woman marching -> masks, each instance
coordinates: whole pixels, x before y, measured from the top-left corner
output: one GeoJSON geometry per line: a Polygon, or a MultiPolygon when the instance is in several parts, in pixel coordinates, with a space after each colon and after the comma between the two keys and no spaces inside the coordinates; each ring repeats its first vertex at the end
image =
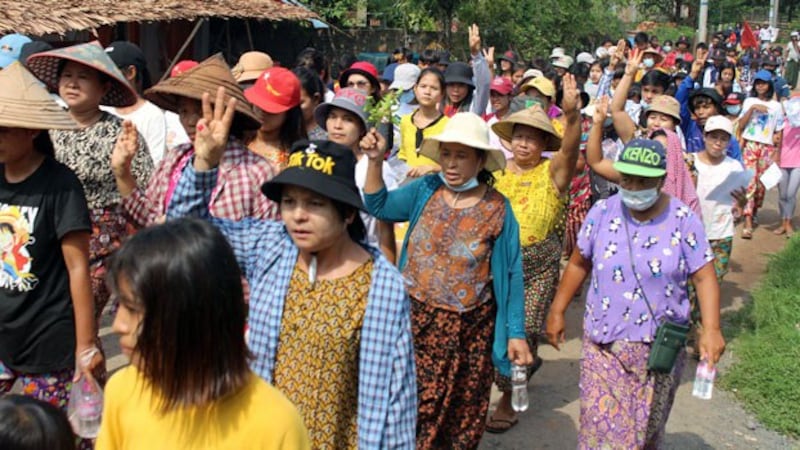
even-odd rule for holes
{"type": "MultiPolygon", "coordinates": [[[[563,140],[558,136],[544,110],[537,105],[514,114],[492,126],[500,138],[510,142],[514,157],[509,160],[505,171],[497,173],[496,189],[508,198],[519,223],[525,302],[525,330],[528,344],[534,357],[534,365],[529,371],[529,376],[542,364],[537,355],[538,337],[543,331],[543,324],[549,305],[555,294],[559,276],[562,242],[556,228],[563,220],[566,197],[578,159],[580,139],[580,117],[577,85],[573,76],[565,74],[563,105],[566,118],[566,127],[563,140]],[[541,156],[544,151],[555,152],[550,160],[541,156]]],[[[517,418],[511,404],[511,380],[498,372],[495,381],[503,394],[494,413],[487,423],[487,430],[496,433],[503,433],[516,424],[517,418]]]]}
{"type": "Polygon", "coordinates": [[[233,98],[226,103],[224,90],[219,88],[213,110],[208,93],[203,96],[203,117],[197,126],[194,160],[183,173],[170,203],[169,216],[198,215],[213,222],[229,240],[251,286],[249,319],[250,347],[255,356],[251,366],[258,375],[275,385],[297,406],[308,429],[312,448],[413,448],[416,417],[416,384],[410,324],[410,307],[400,274],[374,247],[364,245],[365,229],[358,212],[365,209],[354,180],[355,156],[350,148],[326,141],[299,141],[294,145],[285,170],[261,188],[266,196],[279,204],[282,223],[249,218],[233,221],[210,217],[208,205],[217,177],[218,167],[237,102],[233,98]]]}
{"type": "Polygon", "coordinates": [[[703,359],[715,365],[726,346],[720,329],[719,289],[713,265],[714,256],[706,238],[702,222],[686,205],[662,192],[666,166],[666,152],[662,144],[653,140],[634,139],[627,144],[614,168],[622,174],[619,194],[596,203],[590,211],[579,236],[578,247],[571,256],[547,318],[547,339],[557,348],[564,340],[564,312],[587,276],[591,274],[584,319],[580,383],[581,412],[578,448],[660,448],[666,423],[683,368],[685,337],[690,317],[688,282],[692,281],[698,293],[703,325],[699,345],[703,359]],[[654,343],[657,331],[673,330],[665,348],[661,339],[654,343]],[[658,356],[651,361],[651,351],[658,356]]]}
{"type": "Polygon", "coordinates": [[[9,392],[17,380],[21,380],[24,395],[42,400],[66,411],[73,380],[81,375],[73,372],[78,366],[86,377],[103,365],[103,360],[95,346],[96,333],[89,267],[89,237],[91,229],[88,210],[82,187],[72,171],[54,159],[48,129],[76,129],[79,125],[57,105],[35,77],[18,63],[13,63],[0,72],[0,222],[0,243],[2,247],[3,269],[0,275],[0,396],[9,392]],[[82,355],[92,355],[88,366],[78,365],[82,355]]]}
{"type": "Polygon", "coordinates": [[[374,129],[362,141],[362,148],[369,158],[365,196],[369,212],[381,220],[410,223],[398,265],[404,276],[412,303],[412,317],[419,403],[416,448],[477,448],[483,433],[495,366],[504,375],[509,376],[511,362],[527,367],[533,361],[525,337],[523,291],[519,228],[508,200],[492,187],[494,180],[491,172],[505,168],[505,155],[489,145],[488,125],[473,113],[459,113],[452,117],[440,135],[423,140],[420,153],[441,165],[442,172],[420,178],[394,191],[387,191],[382,179],[382,157],[386,144],[374,129]]]}
{"type": "Polygon", "coordinates": [[[107,384],[102,422],[96,450],[167,448],[302,450],[310,449],[306,431],[296,408],[276,389],[253,373],[248,366],[250,356],[243,332],[247,309],[240,280],[241,274],[232,250],[221,233],[210,224],[194,219],[181,219],[142,230],[125,243],[114,255],[110,264],[108,282],[120,305],[113,323],[122,350],[130,359],[131,364],[114,374],[107,384]]]}

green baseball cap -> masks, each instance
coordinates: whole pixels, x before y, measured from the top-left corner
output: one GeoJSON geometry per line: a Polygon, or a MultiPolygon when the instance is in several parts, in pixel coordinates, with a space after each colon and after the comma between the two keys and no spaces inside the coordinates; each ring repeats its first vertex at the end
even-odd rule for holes
{"type": "Polygon", "coordinates": [[[619,158],[613,165],[616,170],[623,174],[652,178],[663,177],[666,173],[666,151],[663,145],[658,141],[646,139],[632,139],[624,148],[619,158]]]}

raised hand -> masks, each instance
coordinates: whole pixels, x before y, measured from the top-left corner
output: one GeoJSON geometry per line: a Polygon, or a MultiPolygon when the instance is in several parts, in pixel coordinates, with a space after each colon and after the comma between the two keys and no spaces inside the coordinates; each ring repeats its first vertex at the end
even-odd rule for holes
{"type": "Polygon", "coordinates": [[[490,47],[487,49],[482,50],[484,58],[490,68],[494,67],[495,57],[494,58],[495,51],[495,47],[490,47]]]}
{"type": "Polygon", "coordinates": [[[617,42],[616,51],[610,57],[610,64],[609,66],[613,69],[617,64],[625,59],[625,52],[627,44],[627,40],[622,39],[617,42]]]}
{"type": "Polygon", "coordinates": [[[694,80],[701,74],[705,67],[706,62],[708,57],[708,50],[698,48],[696,52],[695,59],[692,64],[691,71],[691,76],[694,80]]]}
{"type": "Polygon", "coordinates": [[[639,69],[643,58],[644,53],[637,48],[632,48],[629,57],[626,67],[625,71],[625,75],[634,76],[639,69]]]}
{"type": "Polygon", "coordinates": [[[562,110],[566,113],[572,112],[577,113],[580,108],[580,95],[574,75],[567,73],[562,78],[563,97],[562,102],[562,110]]]}
{"type": "Polygon", "coordinates": [[[600,97],[595,105],[595,110],[592,117],[594,125],[602,127],[606,118],[608,117],[608,113],[609,97],[604,95],[600,97]]]}
{"type": "Polygon", "coordinates": [[[122,177],[131,173],[131,164],[139,147],[138,133],[134,124],[129,119],[122,122],[122,129],[116,141],[111,157],[111,166],[113,174],[117,177],[122,177]]]}
{"type": "Polygon", "coordinates": [[[481,50],[481,40],[479,28],[477,24],[473,24],[468,28],[469,38],[469,44],[470,50],[472,55],[476,55],[480,54],[481,50]]]}
{"type": "Polygon", "coordinates": [[[386,139],[373,127],[361,140],[359,144],[362,151],[370,160],[383,160],[386,147],[386,139]]]}
{"type": "Polygon", "coordinates": [[[212,109],[210,93],[205,92],[202,97],[202,106],[203,116],[197,123],[197,128],[194,145],[195,153],[195,168],[200,171],[210,170],[217,167],[226,146],[235,111],[237,100],[233,97],[225,101],[225,91],[224,87],[219,87],[216,94],[216,99],[212,109]]]}

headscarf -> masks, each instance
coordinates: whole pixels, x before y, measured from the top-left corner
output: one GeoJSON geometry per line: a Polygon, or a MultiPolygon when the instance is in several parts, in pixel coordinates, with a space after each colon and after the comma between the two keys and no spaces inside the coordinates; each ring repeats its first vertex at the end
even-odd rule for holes
{"type": "Polygon", "coordinates": [[[666,175],[662,191],[682,201],[688,206],[702,219],[701,207],[698,196],[688,168],[684,159],[680,137],[673,131],[666,129],[660,129],[651,132],[650,137],[658,130],[665,132],[667,139],[666,153],[667,153],[666,175]]]}

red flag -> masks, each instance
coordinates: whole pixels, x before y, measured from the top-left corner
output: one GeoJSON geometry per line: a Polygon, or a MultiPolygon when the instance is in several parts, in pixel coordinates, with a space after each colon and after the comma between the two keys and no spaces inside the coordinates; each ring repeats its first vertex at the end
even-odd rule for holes
{"type": "Polygon", "coordinates": [[[748,23],[744,22],[743,28],[741,32],[741,45],[743,49],[752,48],[757,48],[758,46],[757,39],[748,23]]]}

